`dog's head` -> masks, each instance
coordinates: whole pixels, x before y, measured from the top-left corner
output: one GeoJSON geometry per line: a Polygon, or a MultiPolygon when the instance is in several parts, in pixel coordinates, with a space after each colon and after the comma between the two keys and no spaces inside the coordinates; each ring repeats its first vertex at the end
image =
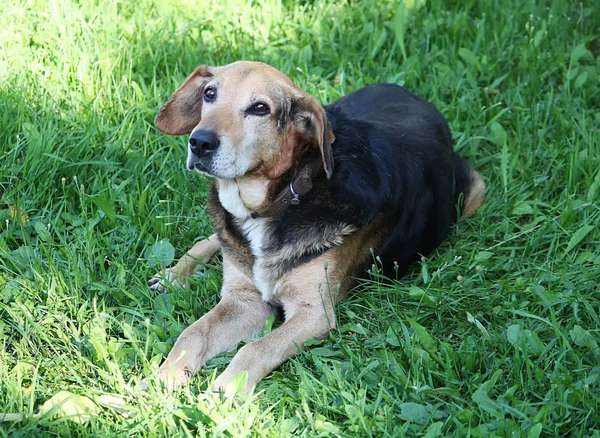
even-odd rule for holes
{"type": "Polygon", "coordinates": [[[187,168],[206,173],[222,179],[229,179],[256,174],[272,179],[277,179],[292,167],[296,159],[307,144],[319,148],[327,178],[331,177],[333,169],[333,160],[331,147],[334,137],[324,110],[317,100],[297,87],[286,75],[263,63],[242,61],[219,67],[199,66],[185,81],[161,109],[155,120],[157,128],[166,134],[175,135],[191,134],[189,138],[187,168]]]}

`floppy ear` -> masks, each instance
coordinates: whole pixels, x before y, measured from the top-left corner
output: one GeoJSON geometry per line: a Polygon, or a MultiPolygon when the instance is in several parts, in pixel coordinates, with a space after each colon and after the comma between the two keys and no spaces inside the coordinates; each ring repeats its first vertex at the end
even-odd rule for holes
{"type": "Polygon", "coordinates": [[[213,75],[214,68],[202,65],[198,67],[184,82],[176,91],[168,102],[164,104],[155,119],[155,124],[157,128],[165,134],[174,135],[178,135],[189,134],[200,121],[202,108],[204,87],[213,75]]]}
{"type": "Polygon", "coordinates": [[[331,146],[335,139],[334,135],[324,109],[314,97],[307,95],[297,99],[292,102],[292,118],[295,126],[303,132],[313,146],[318,146],[321,154],[323,166],[328,180],[332,178],[334,164],[332,148],[331,146]]]}

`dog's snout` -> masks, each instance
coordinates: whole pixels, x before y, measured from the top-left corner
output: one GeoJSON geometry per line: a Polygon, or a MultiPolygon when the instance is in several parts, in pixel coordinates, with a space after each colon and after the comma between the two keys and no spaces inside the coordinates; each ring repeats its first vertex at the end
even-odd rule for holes
{"type": "Polygon", "coordinates": [[[213,151],[218,148],[219,144],[219,140],[217,136],[213,131],[204,130],[200,130],[195,132],[190,136],[189,143],[190,151],[195,155],[200,158],[209,155],[213,151]]]}

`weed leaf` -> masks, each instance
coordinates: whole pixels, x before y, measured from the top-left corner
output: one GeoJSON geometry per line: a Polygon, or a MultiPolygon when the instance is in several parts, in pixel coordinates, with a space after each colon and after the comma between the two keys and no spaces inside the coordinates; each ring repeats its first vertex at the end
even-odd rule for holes
{"type": "Polygon", "coordinates": [[[458,51],[459,56],[469,65],[473,67],[479,67],[479,62],[475,54],[470,50],[466,48],[459,48],[458,51]]]}
{"type": "Polygon", "coordinates": [[[575,232],[572,236],[567,246],[565,253],[566,254],[573,250],[576,246],[580,244],[583,240],[595,227],[591,225],[584,225],[575,232]]]}
{"type": "Polygon", "coordinates": [[[434,338],[426,331],[427,330],[411,318],[407,318],[416,335],[419,341],[426,351],[430,353],[434,353],[436,349],[436,344],[434,338]]]}
{"type": "Polygon", "coordinates": [[[52,241],[52,237],[48,229],[42,222],[39,221],[35,223],[34,227],[36,232],[41,240],[45,242],[49,242],[52,241]]]}
{"type": "Polygon", "coordinates": [[[573,329],[569,333],[574,343],[579,346],[589,348],[590,350],[594,350],[598,349],[598,344],[590,332],[584,329],[579,325],[575,325],[573,329]]]}
{"type": "Polygon", "coordinates": [[[116,211],[114,203],[110,202],[107,198],[102,195],[96,195],[92,196],[88,195],[85,195],[86,198],[94,202],[99,209],[103,212],[110,223],[113,223],[116,217],[116,211]]]}
{"type": "Polygon", "coordinates": [[[92,400],[84,396],[74,394],[68,391],[60,391],[42,405],[39,410],[40,414],[58,415],[60,417],[66,417],[79,424],[85,423],[99,413],[99,408],[92,400]]]}
{"type": "Polygon", "coordinates": [[[543,427],[541,423],[536,423],[535,425],[531,427],[527,435],[527,438],[537,438],[540,436],[543,427]]]}
{"type": "Polygon", "coordinates": [[[506,330],[508,340],[514,347],[528,354],[538,355],[543,351],[544,345],[540,340],[536,333],[526,329],[522,329],[520,325],[516,324],[508,327],[507,332],[506,330]]]}
{"type": "Polygon", "coordinates": [[[156,243],[150,248],[146,250],[145,254],[145,258],[148,264],[152,266],[160,265],[164,267],[170,265],[173,261],[175,257],[175,249],[167,239],[163,239],[156,243]]]}
{"type": "Polygon", "coordinates": [[[488,251],[482,251],[478,253],[477,253],[474,259],[475,262],[480,263],[490,259],[493,255],[493,253],[488,251]]]}
{"type": "Polygon", "coordinates": [[[340,355],[340,351],[335,351],[329,348],[325,347],[319,347],[311,349],[311,352],[313,356],[327,357],[335,357],[340,355]]]}
{"type": "Polygon", "coordinates": [[[437,421],[429,426],[426,431],[425,438],[433,438],[437,437],[442,436],[442,431],[444,423],[440,421],[437,421]]]}
{"type": "Polygon", "coordinates": [[[423,405],[416,403],[408,402],[410,403],[403,403],[400,405],[401,411],[400,416],[403,420],[419,424],[425,424],[429,417],[426,409],[423,405]]]}

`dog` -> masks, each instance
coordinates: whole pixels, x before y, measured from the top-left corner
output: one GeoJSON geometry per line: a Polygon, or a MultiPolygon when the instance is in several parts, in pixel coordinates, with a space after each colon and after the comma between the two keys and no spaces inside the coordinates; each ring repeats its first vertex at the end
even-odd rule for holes
{"type": "Polygon", "coordinates": [[[242,346],[212,388],[231,392],[234,378],[242,371],[247,371],[246,391],[252,390],[265,376],[296,353],[308,339],[325,337],[336,327],[335,304],[346,297],[355,277],[360,277],[379,255],[384,271],[400,276],[416,258],[431,253],[445,238],[461,209],[463,217],[472,217],[484,201],[485,184],[480,174],[453,151],[451,134],[447,122],[434,106],[399,86],[390,84],[369,85],[324,107],[277,69],[258,62],[241,61],[220,67],[200,66],[186,79],[155,117],[155,126],[166,135],[189,135],[187,169],[214,177],[207,201],[216,234],[197,243],[176,265],[150,280],[150,287],[161,288],[168,282],[188,286],[187,278],[222,250],[223,280],[220,303],[181,333],[157,376],[171,390],[181,386],[211,358],[262,332],[268,317],[282,318],[282,324],[261,338],[242,346]]]}

